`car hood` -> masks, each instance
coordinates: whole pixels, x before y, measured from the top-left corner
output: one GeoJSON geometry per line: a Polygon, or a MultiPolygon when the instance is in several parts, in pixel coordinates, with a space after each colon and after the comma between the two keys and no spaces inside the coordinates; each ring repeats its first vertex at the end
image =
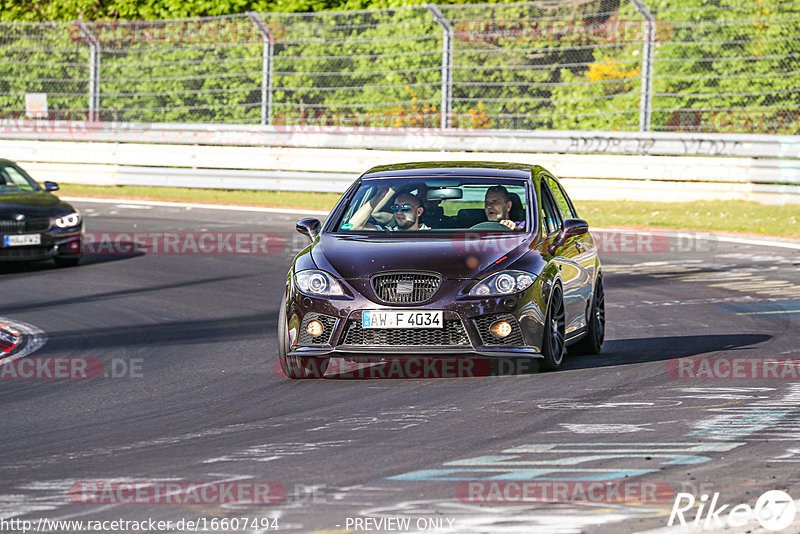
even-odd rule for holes
{"type": "Polygon", "coordinates": [[[45,191],[38,191],[34,192],[19,192],[4,194],[0,194],[0,217],[21,214],[29,216],[50,216],[66,214],[74,211],[68,203],[62,201],[57,197],[45,191]]]}
{"type": "Polygon", "coordinates": [[[432,271],[440,274],[447,279],[475,279],[480,277],[482,272],[496,263],[508,264],[523,254],[529,247],[531,236],[518,234],[500,235],[459,234],[454,236],[405,238],[397,236],[346,236],[322,235],[312,249],[313,260],[318,267],[344,279],[367,279],[377,272],[401,270],[432,271]]]}

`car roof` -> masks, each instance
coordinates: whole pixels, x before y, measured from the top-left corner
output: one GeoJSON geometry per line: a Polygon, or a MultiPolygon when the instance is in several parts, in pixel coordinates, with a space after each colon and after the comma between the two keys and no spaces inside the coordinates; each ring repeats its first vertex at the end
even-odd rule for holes
{"type": "Polygon", "coordinates": [[[0,164],[5,165],[12,165],[14,164],[13,161],[4,158],[0,158],[0,164]]]}
{"type": "Polygon", "coordinates": [[[451,162],[414,162],[376,166],[364,173],[363,178],[385,178],[433,176],[439,177],[444,176],[467,176],[496,177],[522,179],[529,179],[533,174],[534,166],[529,164],[488,162],[451,162]]]}

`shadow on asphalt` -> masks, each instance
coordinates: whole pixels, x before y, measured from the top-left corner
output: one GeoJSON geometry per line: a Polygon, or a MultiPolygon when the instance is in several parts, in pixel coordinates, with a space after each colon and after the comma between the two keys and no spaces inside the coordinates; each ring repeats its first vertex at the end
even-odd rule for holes
{"type": "Polygon", "coordinates": [[[0,263],[0,275],[44,272],[54,270],[81,268],[79,267],[130,259],[146,255],[142,252],[126,254],[99,254],[84,255],[79,265],[72,267],[58,267],[53,260],[46,260],[27,262],[8,261],[0,263]]]}
{"type": "MultiPolygon", "coordinates": [[[[88,303],[122,298],[160,292],[166,290],[214,283],[246,278],[253,275],[239,275],[235,276],[224,276],[149,286],[138,287],[88,295],[55,299],[39,302],[25,302],[3,305],[3,313],[8,314],[15,312],[27,312],[33,310],[45,308],[54,308],[59,306],[88,303]]],[[[130,329],[138,329],[138,325],[132,325],[130,329]]],[[[79,266],[72,269],[80,269],[79,266]]]]}
{"type": "Polygon", "coordinates": [[[577,369],[624,365],[656,361],[662,361],[723,351],[746,350],[750,347],[771,340],[772,336],[764,334],[717,334],[711,335],[669,336],[643,338],[606,340],[601,354],[597,355],[567,357],[561,369],[577,369]]]}
{"type": "Polygon", "coordinates": [[[247,339],[266,340],[277,327],[277,321],[273,314],[267,315],[259,313],[236,317],[164,322],[157,324],[132,324],[123,329],[118,327],[98,328],[68,331],[48,331],[47,351],[73,351],[77,348],[112,350],[125,347],[193,346],[226,341],[241,341],[247,339]]]}

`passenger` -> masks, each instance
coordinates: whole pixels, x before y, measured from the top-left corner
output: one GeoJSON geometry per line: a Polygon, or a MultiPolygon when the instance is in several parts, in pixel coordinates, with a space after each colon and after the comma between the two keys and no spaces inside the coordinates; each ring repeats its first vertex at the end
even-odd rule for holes
{"type": "Polygon", "coordinates": [[[442,229],[453,228],[458,226],[454,218],[444,214],[444,210],[441,205],[442,199],[429,199],[428,194],[430,189],[424,184],[419,187],[418,198],[422,199],[422,205],[424,211],[420,219],[422,225],[423,223],[434,229],[442,229]]]}

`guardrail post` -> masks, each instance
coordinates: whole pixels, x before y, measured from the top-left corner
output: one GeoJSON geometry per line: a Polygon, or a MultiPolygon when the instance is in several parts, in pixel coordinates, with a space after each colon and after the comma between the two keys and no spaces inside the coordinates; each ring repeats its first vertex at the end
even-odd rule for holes
{"type": "Polygon", "coordinates": [[[272,84],[273,62],[273,45],[274,41],[273,36],[269,28],[264,22],[258,13],[252,11],[247,13],[249,18],[253,22],[262,38],[262,70],[261,93],[261,125],[267,125],[271,124],[272,110],[272,84]]]}
{"type": "Polygon", "coordinates": [[[640,113],[639,130],[645,132],[650,130],[651,122],[652,92],[653,62],[655,38],[655,18],[642,0],[631,0],[633,4],[645,20],[643,27],[643,50],[641,76],[642,78],[641,90],[640,113]]]}
{"type": "Polygon", "coordinates": [[[442,30],[443,34],[442,59],[441,74],[442,79],[441,116],[441,128],[446,129],[450,127],[450,118],[452,106],[452,88],[453,84],[452,71],[453,49],[453,28],[449,21],[441,12],[438,6],[430,3],[423,4],[442,30]]]}
{"type": "Polygon", "coordinates": [[[100,44],[96,38],[83,21],[77,21],[82,34],[86,39],[89,45],[90,50],[89,71],[89,121],[92,122],[99,120],[100,80],[100,44]]]}

